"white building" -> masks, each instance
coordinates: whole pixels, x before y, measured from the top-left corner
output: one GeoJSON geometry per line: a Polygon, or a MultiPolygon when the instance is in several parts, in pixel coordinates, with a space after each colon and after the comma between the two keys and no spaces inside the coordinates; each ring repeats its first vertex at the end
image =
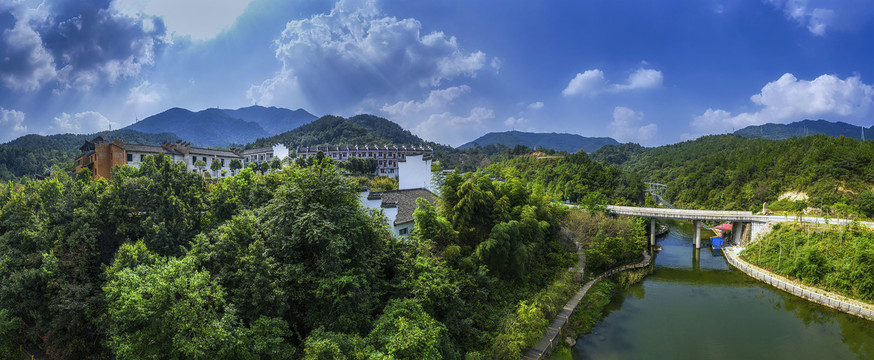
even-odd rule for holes
{"type": "Polygon", "coordinates": [[[218,150],[193,147],[187,142],[180,142],[173,143],[164,143],[160,146],[132,144],[122,144],[121,146],[124,150],[126,159],[125,164],[138,167],[147,155],[162,155],[169,156],[173,162],[181,161],[185,163],[188,171],[195,172],[200,170],[194,165],[200,159],[207,165],[202,169],[213,177],[223,177],[231,174],[230,163],[233,159],[240,160],[243,167],[252,162],[258,163],[271,160],[275,157],[283,158],[288,156],[288,148],[282,144],[278,144],[271,147],[266,147],[241,151],[237,150],[218,150]],[[210,168],[214,160],[221,164],[220,170],[214,171],[210,168]]]}
{"type": "Polygon", "coordinates": [[[436,196],[428,190],[423,188],[417,189],[409,189],[380,192],[362,192],[359,198],[363,206],[373,209],[381,210],[387,219],[389,227],[392,231],[394,236],[407,236],[413,229],[414,223],[413,212],[417,209],[416,199],[420,197],[429,201],[432,205],[436,206],[436,196]]]}
{"type": "Polygon", "coordinates": [[[399,165],[407,161],[408,156],[421,156],[421,161],[427,161],[430,170],[430,162],[432,157],[433,151],[430,147],[407,145],[340,145],[338,146],[302,146],[297,148],[297,156],[305,159],[316,156],[318,152],[322,152],[325,157],[340,161],[344,161],[351,157],[366,158],[372,158],[377,160],[377,166],[376,175],[383,175],[398,178],[399,165]]]}

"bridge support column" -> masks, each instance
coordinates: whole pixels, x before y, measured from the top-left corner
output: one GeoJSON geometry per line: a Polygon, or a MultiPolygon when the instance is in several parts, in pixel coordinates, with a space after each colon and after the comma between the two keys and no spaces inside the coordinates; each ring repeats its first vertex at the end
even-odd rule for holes
{"type": "Polygon", "coordinates": [[[656,222],[655,218],[652,218],[650,222],[650,245],[655,245],[656,231],[656,222]]]}
{"type": "Polygon", "coordinates": [[[732,225],[732,242],[735,244],[739,244],[741,239],[741,235],[743,231],[744,225],[744,223],[740,222],[733,222],[732,225]]]}
{"type": "Polygon", "coordinates": [[[701,245],[701,231],[700,221],[696,220],[693,221],[694,233],[694,244],[696,249],[700,249],[701,245]]]}

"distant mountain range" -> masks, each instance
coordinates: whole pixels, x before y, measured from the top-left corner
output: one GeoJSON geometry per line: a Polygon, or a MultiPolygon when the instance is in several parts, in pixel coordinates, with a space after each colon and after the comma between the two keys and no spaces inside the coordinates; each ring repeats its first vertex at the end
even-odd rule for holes
{"type": "Polygon", "coordinates": [[[196,145],[210,147],[221,147],[233,144],[246,144],[254,141],[259,138],[264,138],[290,130],[315,120],[315,116],[302,109],[294,110],[272,107],[251,106],[234,110],[212,108],[196,112],[181,108],[173,108],[158,114],[150,116],[124,128],[147,133],[170,132],[196,145]]]}
{"type": "Polygon", "coordinates": [[[832,122],[820,119],[821,120],[806,120],[785,124],[778,124],[770,123],[762,125],[748,126],[733,133],[748,138],[757,138],[775,140],[781,140],[796,137],[802,137],[811,135],[822,134],[835,137],[842,136],[859,139],[861,138],[864,130],[865,138],[870,139],[874,138],[874,126],[866,128],[842,122],[832,122]]]}
{"type": "Polygon", "coordinates": [[[438,144],[424,140],[393,122],[377,116],[364,114],[346,118],[330,115],[322,117],[310,123],[301,126],[293,130],[270,137],[259,139],[246,147],[256,147],[267,146],[277,143],[282,143],[291,148],[299,146],[332,145],[398,144],[417,145],[429,145],[438,146],[438,144]]]}
{"type": "Polygon", "coordinates": [[[574,134],[560,133],[534,133],[515,131],[509,131],[505,132],[491,132],[463,145],[459,146],[459,149],[463,149],[472,148],[477,146],[484,147],[490,145],[502,144],[511,148],[519,145],[523,145],[533,149],[540,147],[573,153],[583,150],[587,153],[591,153],[606,145],[615,145],[620,144],[616,140],[608,137],[586,137],[574,134]]]}

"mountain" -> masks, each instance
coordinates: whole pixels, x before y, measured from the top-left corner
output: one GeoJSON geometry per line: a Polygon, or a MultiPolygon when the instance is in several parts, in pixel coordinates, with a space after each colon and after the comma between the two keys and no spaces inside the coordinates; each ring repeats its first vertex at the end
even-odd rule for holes
{"type": "Polygon", "coordinates": [[[424,140],[404,129],[397,124],[386,119],[371,115],[357,115],[347,119],[339,116],[327,115],[293,130],[270,137],[259,139],[246,147],[250,148],[268,146],[277,143],[283,143],[291,149],[301,146],[328,145],[399,144],[441,146],[424,140]]]}
{"type": "Polygon", "coordinates": [[[213,108],[195,112],[180,108],[173,108],[146,118],[124,128],[149,133],[171,132],[196,145],[211,147],[227,146],[233,143],[241,144],[250,142],[258,138],[270,136],[258,123],[244,120],[233,117],[222,110],[213,108]]]}
{"type": "MultiPolygon", "coordinates": [[[[733,133],[748,138],[757,138],[775,140],[781,140],[796,137],[801,137],[819,134],[823,134],[834,137],[844,136],[858,139],[862,137],[862,133],[863,127],[842,122],[832,122],[820,119],[821,120],[806,120],[785,124],[779,124],[769,123],[762,125],[749,126],[736,131],[733,133]]],[[[874,137],[874,126],[868,128],[864,128],[866,138],[870,138],[874,137]]]]}
{"type": "Polygon", "coordinates": [[[291,110],[285,108],[253,106],[232,110],[234,109],[221,109],[224,113],[234,118],[241,119],[259,124],[268,134],[274,135],[289,131],[311,122],[317,119],[317,117],[303,109],[291,110]]]}
{"type": "Polygon", "coordinates": [[[0,144],[0,180],[7,181],[19,177],[27,177],[39,174],[44,174],[55,165],[63,167],[72,165],[72,161],[79,153],[79,148],[86,140],[90,140],[97,136],[101,136],[105,139],[121,138],[125,143],[132,143],[150,145],[159,145],[163,142],[174,142],[181,139],[176,135],[169,133],[150,134],[128,129],[105,131],[93,134],[61,134],[45,136],[39,135],[26,135],[4,144],[0,144]]]}
{"type": "Polygon", "coordinates": [[[472,148],[477,146],[484,147],[490,145],[502,144],[511,148],[519,145],[523,145],[533,149],[540,147],[573,153],[575,153],[581,149],[588,153],[591,153],[606,145],[615,145],[620,144],[615,140],[608,137],[586,137],[574,134],[560,133],[534,133],[514,131],[508,131],[506,132],[495,132],[489,133],[460,146],[459,149],[463,149],[472,148]]]}

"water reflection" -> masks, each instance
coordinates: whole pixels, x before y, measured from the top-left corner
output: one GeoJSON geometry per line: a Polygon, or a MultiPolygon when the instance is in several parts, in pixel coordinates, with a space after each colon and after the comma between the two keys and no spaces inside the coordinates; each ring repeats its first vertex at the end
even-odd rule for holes
{"type": "Polygon", "coordinates": [[[616,293],[604,319],[590,334],[580,338],[572,353],[575,359],[798,359],[822,358],[835,359],[874,358],[874,323],[808,302],[765,285],[731,268],[721,255],[712,253],[709,249],[701,249],[696,258],[691,238],[691,224],[679,222],[670,224],[672,232],[658,241],[663,249],[655,259],[656,271],[641,284],[616,293]]]}

